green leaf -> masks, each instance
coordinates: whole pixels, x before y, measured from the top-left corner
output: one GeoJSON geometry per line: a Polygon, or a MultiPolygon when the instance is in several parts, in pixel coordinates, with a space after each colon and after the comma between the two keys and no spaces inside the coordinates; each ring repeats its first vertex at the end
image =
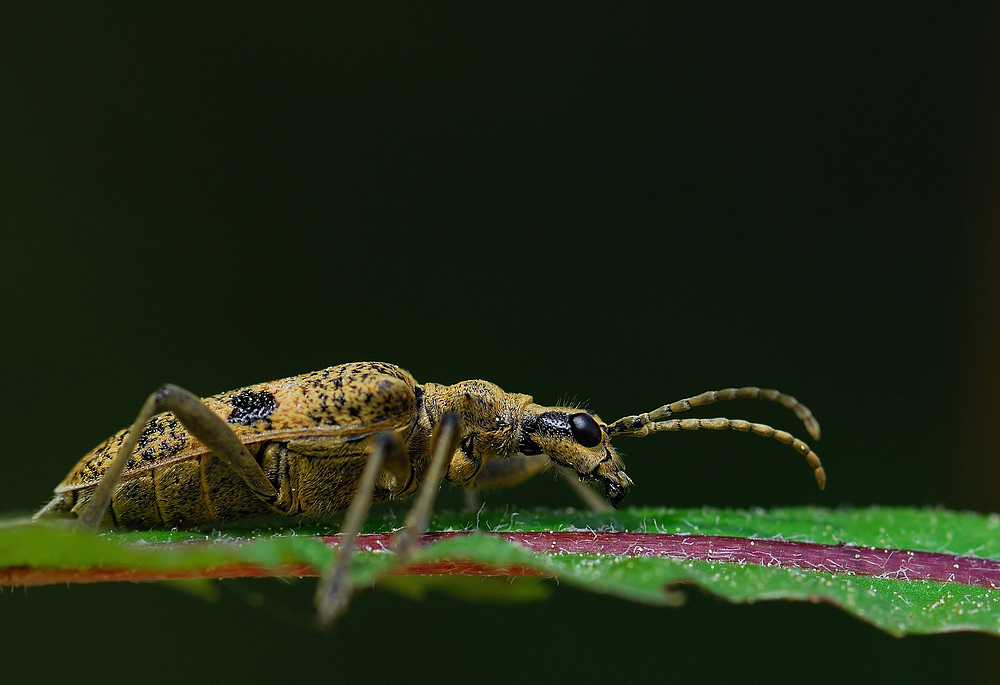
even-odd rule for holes
{"type": "MultiPolygon", "coordinates": [[[[540,574],[583,589],[645,603],[673,605],[684,599],[678,588],[688,584],[735,603],[777,599],[831,603],[893,634],[928,633],[967,630],[1000,634],[1000,592],[991,584],[1000,578],[1000,517],[947,511],[879,507],[834,511],[798,507],[768,511],[637,509],[604,514],[566,510],[497,510],[468,514],[438,513],[430,525],[438,539],[414,552],[411,572],[540,574]],[[618,554],[601,554],[587,547],[590,539],[605,546],[631,540],[618,554]],[[939,580],[914,577],[915,562],[926,561],[939,580]],[[665,553],[654,549],[662,540],[673,546],[665,553]],[[522,545],[538,545],[540,539],[547,547],[533,550],[522,545]],[[903,571],[890,565],[903,559],[903,571]]],[[[82,535],[62,526],[10,522],[0,527],[0,583],[89,582],[106,579],[198,579],[253,575],[316,575],[334,558],[323,537],[336,533],[336,526],[316,525],[244,528],[207,532],[155,531],[82,535]]],[[[351,581],[360,587],[378,584],[415,598],[429,591],[445,592],[474,601],[531,601],[543,598],[550,589],[535,577],[487,578],[458,575],[392,576],[393,555],[370,551],[356,554],[351,581]]],[[[378,550],[399,520],[392,512],[370,524],[360,542],[378,550]]],[[[204,584],[188,584],[188,591],[211,592],[204,584]]]]}

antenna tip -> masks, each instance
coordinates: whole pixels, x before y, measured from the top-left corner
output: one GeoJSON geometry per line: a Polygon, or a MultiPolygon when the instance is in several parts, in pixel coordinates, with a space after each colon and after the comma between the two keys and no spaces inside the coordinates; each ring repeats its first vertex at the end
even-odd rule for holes
{"type": "Polygon", "coordinates": [[[814,417],[810,416],[804,423],[807,430],[813,440],[819,440],[821,433],[819,422],[814,417]]]}
{"type": "Polygon", "coordinates": [[[815,469],[815,477],[818,485],[821,490],[825,490],[826,480],[826,475],[824,470],[821,466],[815,469]]]}

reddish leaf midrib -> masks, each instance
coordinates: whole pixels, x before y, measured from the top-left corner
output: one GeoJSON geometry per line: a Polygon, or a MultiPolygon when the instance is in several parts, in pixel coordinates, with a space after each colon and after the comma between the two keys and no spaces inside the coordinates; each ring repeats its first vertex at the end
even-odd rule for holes
{"type": "MultiPolygon", "coordinates": [[[[677,559],[753,565],[906,580],[928,580],[994,588],[1000,587],[1000,561],[975,557],[911,550],[822,544],[782,540],[652,533],[620,533],[577,531],[488,533],[541,553],[604,555],[642,557],[657,556],[677,559]]],[[[82,568],[70,569],[27,567],[0,568],[0,585],[34,585],[70,582],[138,581],[192,578],[214,578],[317,575],[317,569],[305,564],[285,564],[276,568],[244,563],[235,563],[210,568],[161,570],[138,568],[82,568]]],[[[499,567],[472,561],[451,560],[417,564],[395,572],[411,574],[540,575],[540,571],[519,565],[499,567]]],[[[384,551],[390,548],[391,534],[365,534],[358,537],[358,548],[364,551],[384,551]]],[[[436,532],[422,536],[421,544],[468,534],[463,532],[436,532]]],[[[322,540],[333,547],[337,544],[338,536],[323,536],[322,540]]]]}

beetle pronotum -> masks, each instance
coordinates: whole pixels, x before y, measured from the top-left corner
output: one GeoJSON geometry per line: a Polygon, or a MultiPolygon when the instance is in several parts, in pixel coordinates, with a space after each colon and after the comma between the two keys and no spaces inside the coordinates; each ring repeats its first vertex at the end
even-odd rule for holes
{"type": "Polygon", "coordinates": [[[400,564],[426,527],[441,480],[471,489],[501,487],[519,483],[555,464],[602,488],[609,503],[617,508],[631,482],[610,440],[617,436],[644,436],[653,432],[702,429],[747,431],[789,444],[807,459],[822,489],[826,477],[817,455],[801,440],[767,425],[729,418],[673,419],[672,415],[722,400],[757,398],[778,402],[795,413],[815,440],[819,438],[819,424],[805,405],[778,391],[749,387],[710,391],[606,424],[590,410],[537,405],[528,394],[507,393],[493,383],[475,379],[450,385],[418,384],[407,371],[385,362],[349,363],[202,399],[177,386],[166,384],[148,398],[131,428],[119,432],[85,455],[57,488],[53,499],[34,517],[77,516],[77,527],[171,528],[267,515],[320,516],[347,509],[338,559],[322,579],[317,597],[321,621],[329,624],[345,606],[351,592],[345,579],[355,539],[372,503],[419,494],[393,544],[400,564]]]}

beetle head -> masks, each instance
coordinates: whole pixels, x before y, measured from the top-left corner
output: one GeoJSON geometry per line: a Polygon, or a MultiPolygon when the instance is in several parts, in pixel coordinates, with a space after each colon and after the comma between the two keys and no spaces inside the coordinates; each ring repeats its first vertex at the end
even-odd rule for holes
{"type": "Polygon", "coordinates": [[[556,463],[574,470],[583,480],[598,483],[604,487],[606,500],[616,508],[624,497],[628,488],[632,483],[625,473],[624,464],[611,444],[607,428],[597,415],[589,411],[565,407],[546,407],[531,403],[526,406],[521,417],[518,436],[518,451],[528,455],[545,453],[556,463]]]}

